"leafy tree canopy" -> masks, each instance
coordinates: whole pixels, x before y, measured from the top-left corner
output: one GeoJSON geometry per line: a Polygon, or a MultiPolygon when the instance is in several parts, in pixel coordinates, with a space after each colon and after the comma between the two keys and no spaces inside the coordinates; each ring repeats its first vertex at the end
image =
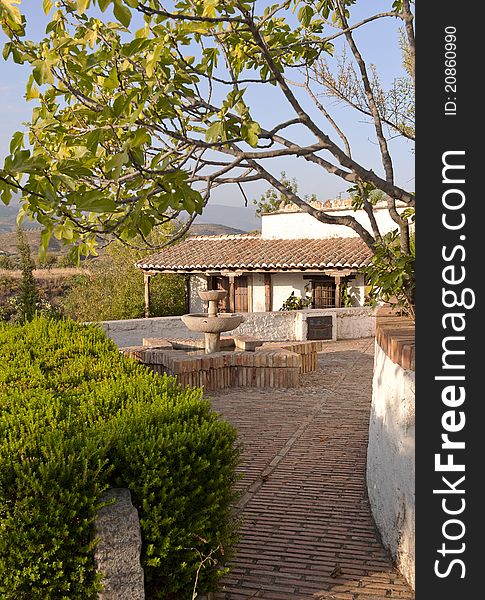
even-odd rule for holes
{"type": "MultiPolygon", "coordinates": [[[[355,31],[375,21],[392,18],[401,24],[406,46],[409,81],[414,73],[414,41],[412,3],[407,0],[389,1],[389,10],[353,23],[350,14],[357,0],[284,0],[271,5],[253,0],[105,0],[43,0],[44,11],[50,16],[45,38],[38,43],[27,39],[19,0],[0,0],[0,21],[8,39],[2,56],[31,66],[25,97],[37,100],[26,134],[17,131],[12,137],[10,152],[0,173],[0,197],[7,204],[14,190],[22,192],[24,214],[35,217],[44,227],[44,247],[51,235],[75,246],[80,256],[90,254],[103,236],[114,236],[126,242],[141,236],[144,241],[153,229],[187,210],[192,216],[178,235],[183,235],[217,186],[234,182],[242,189],[246,182],[264,179],[287,198],[323,222],[349,225],[373,248],[381,233],[374,226],[369,232],[351,216],[330,215],[312,207],[271,173],[271,158],[300,157],[356,186],[364,184],[387,194],[389,210],[400,231],[405,251],[408,221],[396,212],[396,200],[414,207],[414,194],[395,184],[393,165],[384,128],[394,119],[382,99],[355,39],[355,31]],[[369,116],[381,154],[383,176],[353,158],[347,138],[311,86],[316,83],[369,116]],[[254,120],[247,90],[258,85],[273,85],[294,116],[273,127],[254,120]],[[353,86],[359,85],[357,106],[352,91],[338,85],[338,73],[327,78],[321,61],[332,56],[336,38],[345,41],[355,62],[353,86]],[[304,107],[299,94],[307,91],[321,115],[320,123],[304,107]],[[297,129],[310,141],[302,145],[297,129]]],[[[362,201],[371,215],[372,209],[364,192],[362,201]]]]}

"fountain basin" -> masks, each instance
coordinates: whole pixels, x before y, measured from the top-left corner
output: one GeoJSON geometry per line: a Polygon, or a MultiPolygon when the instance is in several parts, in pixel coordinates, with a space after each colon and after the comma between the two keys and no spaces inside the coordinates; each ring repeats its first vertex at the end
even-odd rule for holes
{"type": "Polygon", "coordinates": [[[231,313],[220,313],[217,315],[213,316],[206,313],[200,313],[198,314],[189,314],[181,316],[181,319],[186,326],[192,331],[207,333],[219,333],[233,330],[239,326],[245,319],[242,315],[231,313]]]}
{"type": "Polygon", "coordinates": [[[207,290],[205,291],[199,291],[198,294],[201,299],[207,302],[210,301],[218,301],[222,300],[227,296],[227,292],[223,290],[207,290]]]}

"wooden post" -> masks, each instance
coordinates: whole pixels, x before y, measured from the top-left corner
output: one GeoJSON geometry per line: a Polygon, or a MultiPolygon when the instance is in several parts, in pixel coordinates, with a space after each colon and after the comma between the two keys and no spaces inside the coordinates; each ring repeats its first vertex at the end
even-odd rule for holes
{"type": "Polygon", "coordinates": [[[144,272],[144,290],[145,312],[145,318],[151,317],[150,316],[150,281],[151,277],[149,273],[144,272]]]}
{"type": "Polygon", "coordinates": [[[341,306],[341,276],[335,276],[335,285],[336,283],[335,292],[335,304],[336,308],[340,308],[341,306]]]}
{"type": "Polygon", "coordinates": [[[272,311],[272,297],[271,274],[267,273],[264,274],[265,297],[265,311],[270,312],[268,311],[272,311]]]}
{"type": "Polygon", "coordinates": [[[234,314],[235,310],[235,277],[233,276],[229,276],[229,312],[234,314]]]}
{"type": "Polygon", "coordinates": [[[185,278],[185,311],[186,313],[190,313],[190,300],[191,292],[190,279],[190,275],[186,275],[185,278]]]}

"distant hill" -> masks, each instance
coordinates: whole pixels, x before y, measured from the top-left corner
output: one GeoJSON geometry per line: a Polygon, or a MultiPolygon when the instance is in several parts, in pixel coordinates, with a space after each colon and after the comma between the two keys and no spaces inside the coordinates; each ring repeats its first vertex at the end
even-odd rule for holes
{"type": "MultiPolygon", "coordinates": [[[[16,227],[16,221],[19,208],[19,201],[13,198],[8,206],[1,201],[0,202],[0,232],[7,232],[14,231],[16,227]]],[[[41,226],[37,223],[27,218],[24,218],[23,225],[24,228],[40,228],[41,226]]]]}
{"type": "Polygon", "coordinates": [[[247,232],[243,230],[238,229],[224,225],[213,223],[194,223],[190,228],[189,235],[222,235],[243,234],[247,232]]]}
{"type": "Polygon", "coordinates": [[[255,215],[254,207],[233,206],[218,204],[208,204],[204,209],[202,214],[195,219],[195,224],[211,224],[215,223],[238,229],[246,232],[261,228],[261,219],[255,215]]]}
{"type": "MultiPolygon", "coordinates": [[[[15,230],[11,230],[9,231],[0,231],[0,251],[7,254],[18,254],[17,241],[17,234],[15,230]]],[[[38,254],[40,242],[41,229],[28,229],[24,227],[26,237],[34,257],[38,254]]],[[[49,242],[48,248],[50,252],[58,253],[62,251],[61,245],[56,238],[52,237],[49,242]]]]}
{"type": "MultiPolygon", "coordinates": [[[[255,215],[254,207],[233,206],[218,204],[210,204],[204,208],[203,215],[197,216],[194,225],[208,225],[212,226],[215,224],[237,230],[232,233],[242,232],[246,232],[261,228],[261,219],[255,215]]],[[[0,232],[13,231],[16,226],[16,222],[19,206],[18,200],[12,199],[11,203],[7,207],[0,200],[0,232]]],[[[24,218],[23,224],[25,228],[29,228],[41,227],[36,223],[24,218]]]]}

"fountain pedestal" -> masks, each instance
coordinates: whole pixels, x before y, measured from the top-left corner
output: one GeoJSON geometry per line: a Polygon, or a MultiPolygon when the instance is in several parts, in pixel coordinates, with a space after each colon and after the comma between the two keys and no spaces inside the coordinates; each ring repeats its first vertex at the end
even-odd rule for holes
{"type": "Polygon", "coordinates": [[[220,350],[220,333],[204,333],[205,341],[205,353],[207,354],[221,351],[220,350]]]}

